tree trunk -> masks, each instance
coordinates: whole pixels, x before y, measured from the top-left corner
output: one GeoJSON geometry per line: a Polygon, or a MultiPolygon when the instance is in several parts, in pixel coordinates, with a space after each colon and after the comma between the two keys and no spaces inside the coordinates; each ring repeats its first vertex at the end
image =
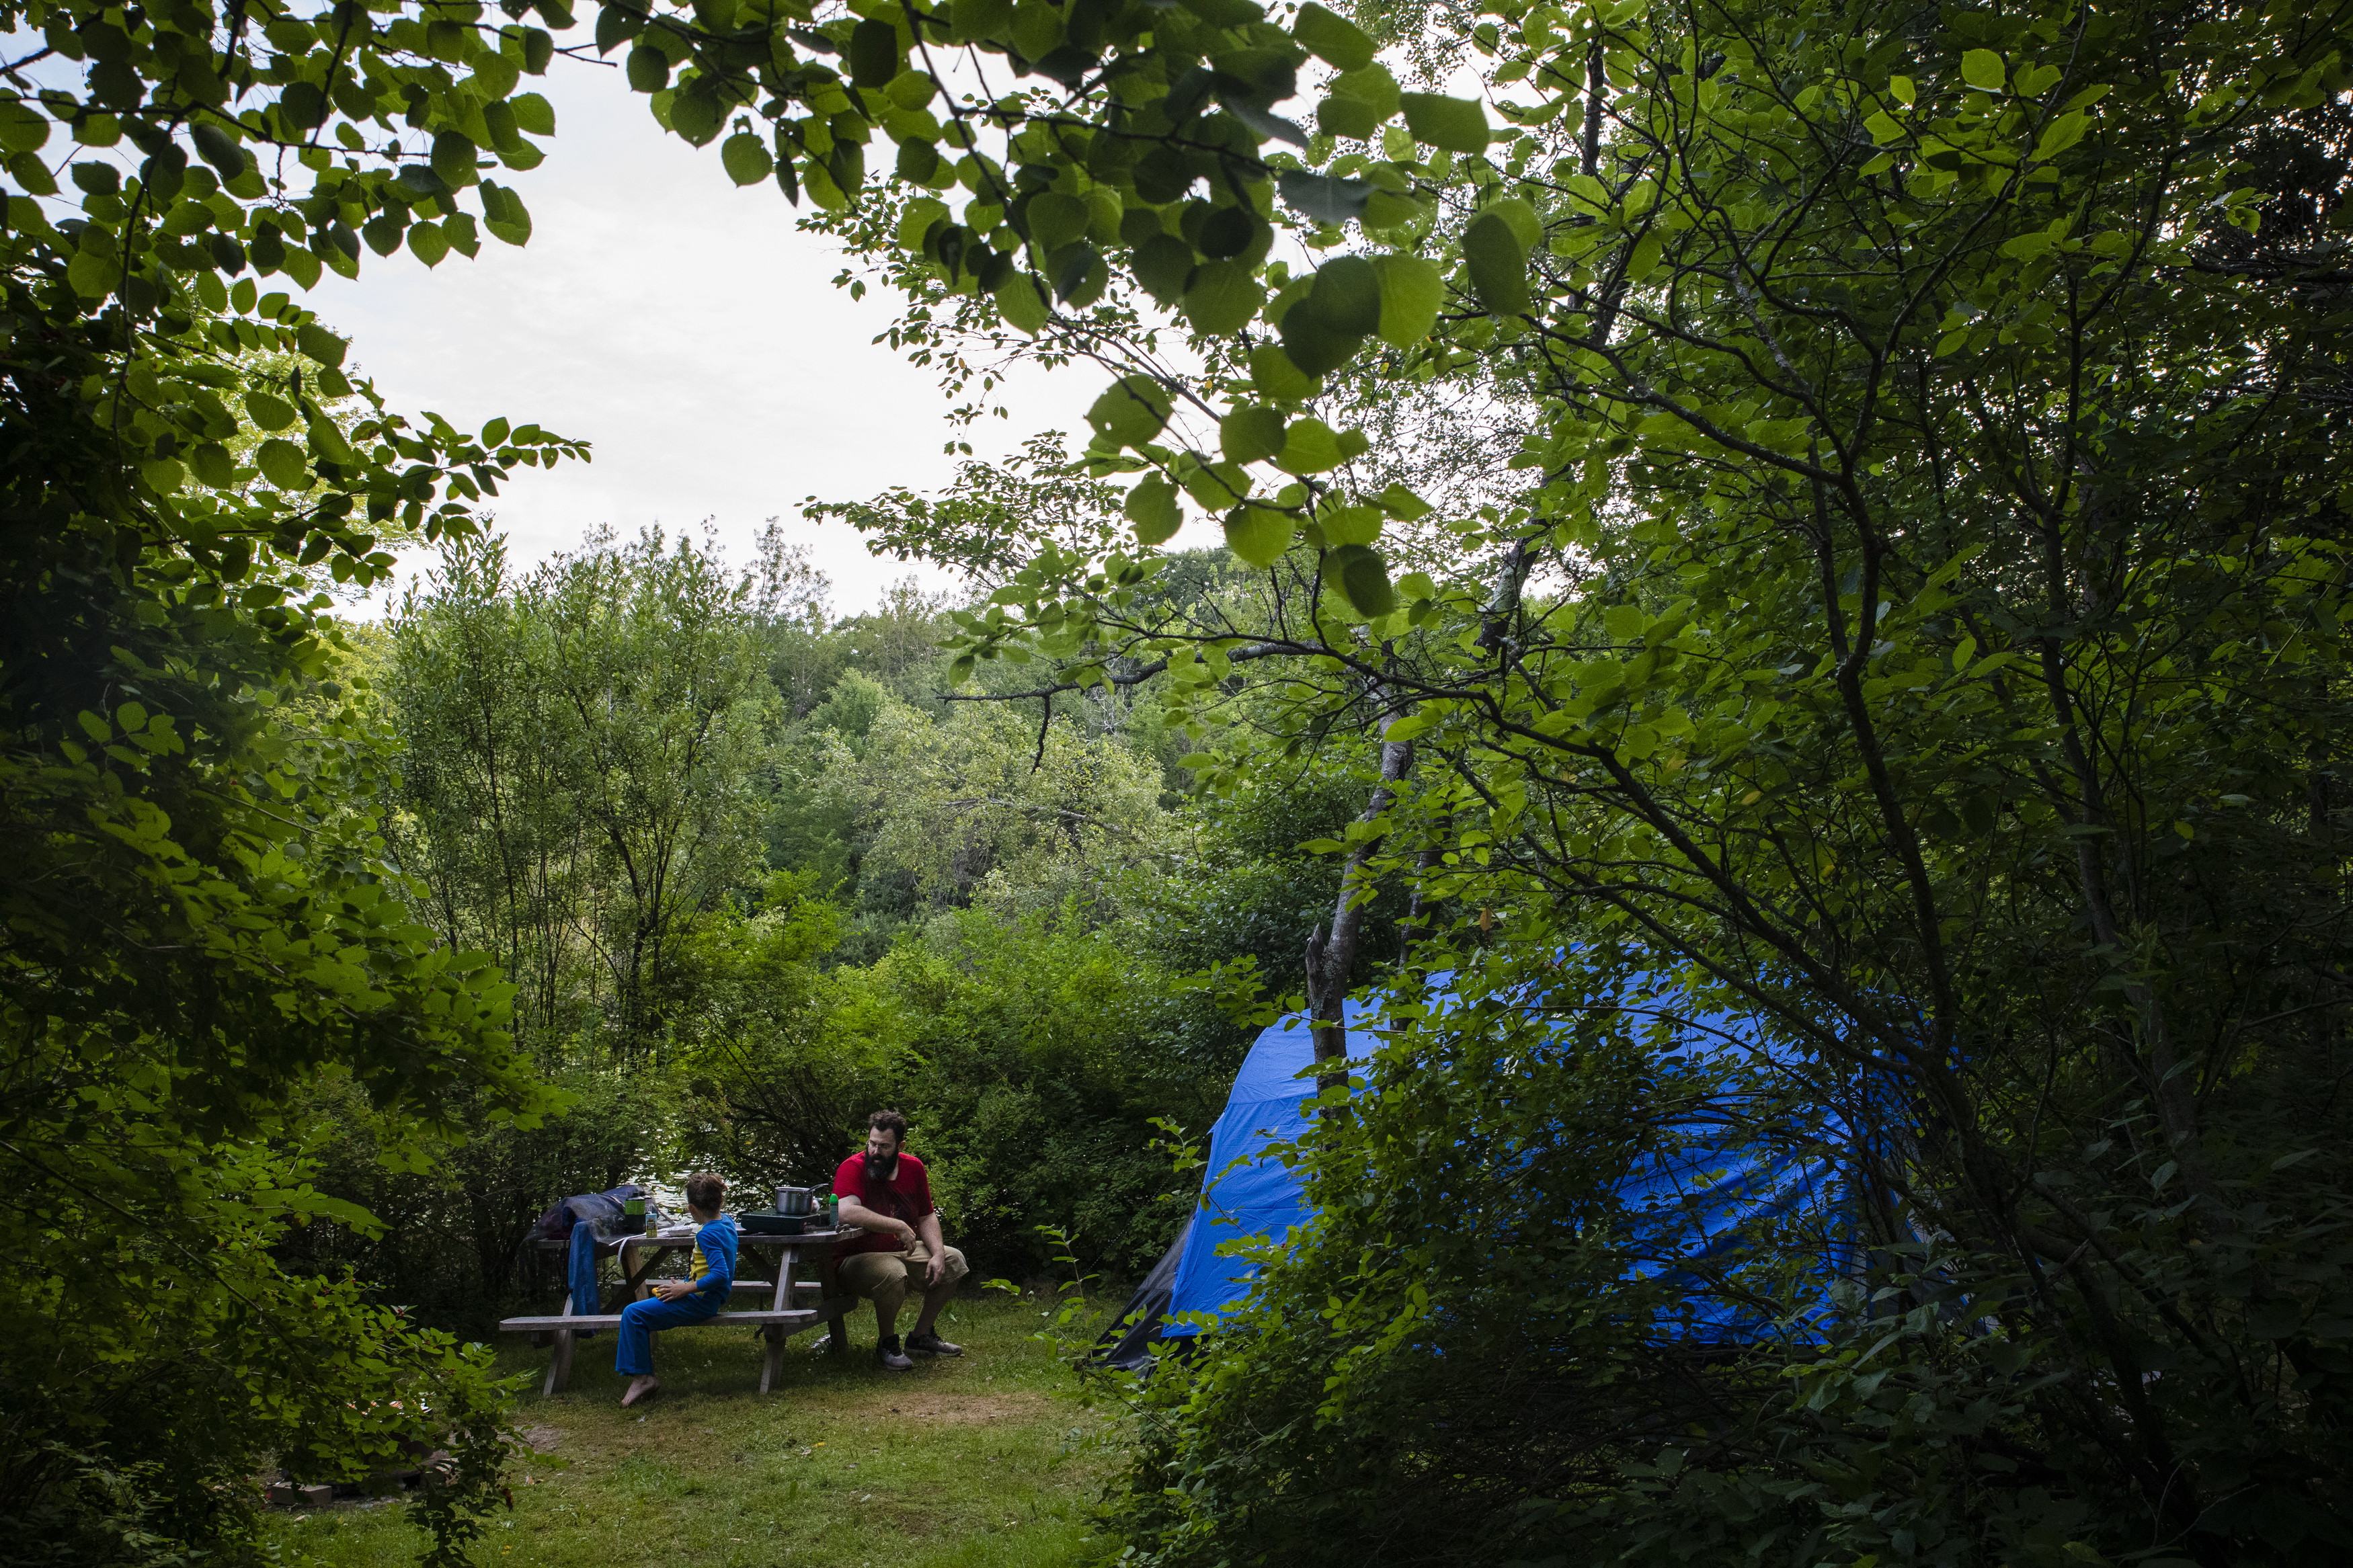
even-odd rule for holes
{"type": "MultiPolygon", "coordinates": [[[[1355,846],[1346,858],[1328,937],[1321,926],[1312,932],[1306,949],[1307,992],[1315,1059],[1320,1063],[1344,1061],[1346,1054],[1345,1021],[1342,1004],[1349,986],[1364,920],[1364,907],[1371,898],[1366,863],[1382,840],[1376,836],[1355,846]]],[[[1380,780],[1358,822],[1376,822],[1393,802],[1397,784],[1410,767],[1414,749],[1411,741],[1382,742],[1380,780]]],[[[1345,1068],[1319,1074],[1318,1089],[1345,1086],[1345,1068]]]]}

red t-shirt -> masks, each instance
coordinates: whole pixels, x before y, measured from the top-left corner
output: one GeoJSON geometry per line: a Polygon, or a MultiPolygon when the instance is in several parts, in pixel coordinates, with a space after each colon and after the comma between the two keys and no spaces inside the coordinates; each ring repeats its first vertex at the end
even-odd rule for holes
{"type": "MultiPolygon", "coordinates": [[[[868,1184],[863,1154],[852,1154],[838,1167],[833,1191],[837,1197],[856,1199],[877,1214],[897,1218],[912,1226],[935,1210],[929,1190],[925,1167],[921,1160],[903,1152],[898,1158],[894,1174],[887,1185],[868,1184]]],[[[837,1258],[869,1251],[900,1252],[905,1245],[889,1232],[866,1231],[857,1239],[838,1244],[835,1250],[837,1258]]]]}

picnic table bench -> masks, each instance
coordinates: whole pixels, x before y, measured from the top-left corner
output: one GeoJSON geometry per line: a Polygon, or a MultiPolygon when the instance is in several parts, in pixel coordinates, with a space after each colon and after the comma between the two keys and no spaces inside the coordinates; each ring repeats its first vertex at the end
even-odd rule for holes
{"type": "MultiPolygon", "coordinates": [[[[767,1342],[760,1392],[770,1392],[782,1363],[784,1342],[792,1334],[823,1321],[829,1329],[828,1352],[839,1354],[847,1351],[847,1316],[856,1299],[838,1292],[833,1255],[835,1243],[860,1233],[835,1229],[788,1236],[739,1232],[739,1257],[755,1250],[776,1254],[774,1280],[736,1279],[733,1295],[768,1290],[771,1299],[765,1310],[722,1310],[709,1320],[676,1327],[749,1327],[767,1342]],[[797,1280],[804,1252],[813,1253],[818,1279],[797,1280]]],[[[628,1236],[598,1245],[597,1258],[618,1256],[623,1266],[617,1305],[613,1312],[579,1313],[567,1291],[564,1313],[519,1315],[501,1321],[501,1331],[552,1337],[554,1344],[542,1392],[546,1396],[566,1387],[577,1334],[587,1330],[618,1329],[620,1307],[641,1295],[653,1270],[666,1255],[692,1248],[695,1237],[688,1233],[672,1236],[628,1236]]],[[[569,1240],[544,1239],[535,1244],[542,1252],[569,1253],[569,1240]]]]}

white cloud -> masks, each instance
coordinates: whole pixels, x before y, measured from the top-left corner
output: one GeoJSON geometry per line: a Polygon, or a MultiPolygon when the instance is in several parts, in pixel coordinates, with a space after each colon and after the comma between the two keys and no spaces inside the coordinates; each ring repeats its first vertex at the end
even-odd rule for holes
{"type": "Polygon", "coordinates": [[[304,301],[354,341],[352,360],[401,411],[433,410],[470,429],[499,415],[594,443],[594,462],[519,472],[494,506],[518,562],[538,560],[606,522],[627,533],[655,521],[676,531],[713,517],[732,559],[744,560],[763,521],[780,515],[834,581],[837,610],[862,610],[908,565],[868,556],[854,530],[799,519],[802,498],[862,499],[894,484],[935,488],[953,474],[943,444],[962,435],[986,458],[1043,428],[1083,432],[1082,415],[1103,379],[1084,367],[1055,374],[1027,369],[1001,391],[1014,416],[962,434],[951,428],[934,375],[871,340],[894,319],[897,297],[877,289],[860,303],[830,282],[843,263],[829,241],[795,230],[796,213],[773,184],[734,188],[715,154],[663,133],[613,69],[559,61],[540,87],[556,107],[557,131],[540,169],[502,178],[521,193],[534,219],[531,244],[519,249],[488,238],[474,260],[453,254],[430,272],[406,253],[365,258],[358,281],[326,277],[304,301]]]}

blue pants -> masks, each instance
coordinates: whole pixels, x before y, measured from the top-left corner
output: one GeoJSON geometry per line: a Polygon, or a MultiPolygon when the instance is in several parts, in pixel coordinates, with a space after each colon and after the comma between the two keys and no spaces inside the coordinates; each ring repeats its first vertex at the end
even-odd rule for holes
{"type": "Polygon", "coordinates": [[[704,1321],[717,1315],[724,1302],[717,1292],[698,1292],[673,1303],[652,1298],[630,1303],[622,1311],[616,1366],[621,1375],[651,1374],[651,1333],[661,1329],[704,1321]]]}
{"type": "Polygon", "coordinates": [[[577,1315],[594,1315],[599,1310],[600,1290],[596,1237],[593,1226],[585,1220],[576,1223],[572,1230],[568,1273],[573,1314],[577,1315]]]}

